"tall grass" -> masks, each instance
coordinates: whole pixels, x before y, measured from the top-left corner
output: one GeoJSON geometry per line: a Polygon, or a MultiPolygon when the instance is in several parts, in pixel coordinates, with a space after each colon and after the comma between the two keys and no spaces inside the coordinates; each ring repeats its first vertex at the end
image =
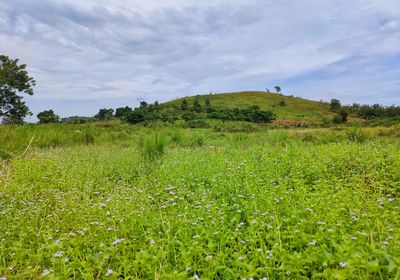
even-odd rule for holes
{"type": "Polygon", "coordinates": [[[155,134],[146,135],[142,136],[140,142],[142,149],[142,153],[143,157],[150,160],[154,160],[158,159],[164,154],[166,145],[167,145],[167,141],[165,135],[160,133],[153,133],[155,134]]]}

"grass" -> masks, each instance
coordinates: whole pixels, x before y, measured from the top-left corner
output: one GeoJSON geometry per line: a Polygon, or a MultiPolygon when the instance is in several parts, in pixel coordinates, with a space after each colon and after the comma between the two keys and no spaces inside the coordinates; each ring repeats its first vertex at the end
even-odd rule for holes
{"type": "Polygon", "coordinates": [[[310,279],[398,279],[400,275],[400,203],[397,196],[400,190],[400,143],[394,127],[360,128],[265,130],[233,133],[212,129],[196,129],[127,127],[113,124],[73,127],[78,130],[88,129],[93,141],[67,133],[73,126],[54,126],[0,127],[3,150],[14,155],[2,164],[0,176],[0,276],[9,279],[189,279],[196,276],[202,279],[310,279]],[[33,133],[36,138],[24,158],[20,157],[33,133]],[[62,140],[53,146],[53,137],[62,140]],[[21,144],[10,144],[11,139],[21,144]]]}

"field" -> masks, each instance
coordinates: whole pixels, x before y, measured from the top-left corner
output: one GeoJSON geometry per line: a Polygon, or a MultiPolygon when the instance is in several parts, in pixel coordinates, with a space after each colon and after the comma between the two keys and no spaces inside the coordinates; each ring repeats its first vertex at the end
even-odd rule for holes
{"type": "Polygon", "coordinates": [[[151,128],[103,123],[105,124],[0,126],[0,235],[0,278],[13,279],[301,279],[400,279],[400,203],[397,196],[400,190],[400,142],[399,127],[308,129],[275,129],[261,128],[252,132],[230,132],[223,129],[183,129],[175,127],[151,128]]]}

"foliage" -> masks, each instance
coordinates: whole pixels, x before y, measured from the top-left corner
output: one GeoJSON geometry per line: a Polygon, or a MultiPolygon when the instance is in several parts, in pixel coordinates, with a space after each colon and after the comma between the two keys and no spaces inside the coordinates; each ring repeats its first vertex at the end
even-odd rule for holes
{"type": "Polygon", "coordinates": [[[269,123],[275,120],[276,116],[270,111],[264,111],[260,110],[258,106],[253,106],[247,109],[240,109],[236,108],[234,109],[229,109],[217,110],[214,112],[208,114],[209,118],[225,120],[238,121],[244,121],[260,123],[269,123]]]}
{"type": "Polygon", "coordinates": [[[202,111],[202,108],[200,103],[198,99],[199,98],[195,98],[194,102],[193,103],[193,108],[194,112],[199,113],[202,111]]]}
{"type": "Polygon", "coordinates": [[[125,120],[126,118],[133,110],[131,107],[127,106],[123,107],[116,108],[115,113],[115,117],[121,120],[125,120]]]}
{"type": "Polygon", "coordinates": [[[46,110],[41,112],[37,114],[37,118],[39,119],[39,123],[55,123],[59,122],[60,117],[54,113],[54,111],[50,109],[51,110],[46,110]]]}
{"type": "Polygon", "coordinates": [[[286,106],[286,102],[284,100],[280,100],[279,102],[279,106],[283,107],[286,106]]]}
{"type": "Polygon", "coordinates": [[[77,124],[81,124],[93,122],[97,121],[97,119],[93,117],[75,116],[69,116],[71,117],[62,118],[61,121],[62,123],[77,124]]]}
{"type": "Polygon", "coordinates": [[[186,99],[182,99],[180,108],[182,108],[180,109],[184,111],[188,110],[188,101],[186,99]]]}
{"type": "Polygon", "coordinates": [[[341,102],[337,99],[333,99],[335,98],[331,99],[330,104],[330,110],[333,112],[338,112],[341,108],[341,102]]]}
{"type": "Polygon", "coordinates": [[[193,120],[189,120],[185,122],[184,127],[187,128],[209,128],[210,126],[205,120],[201,119],[195,119],[193,120]]]}
{"type": "Polygon", "coordinates": [[[25,116],[31,113],[30,112],[24,101],[22,96],[18,94],[24,93],[29,95],[33,95],[33,88],[36,83],[34,79],[28,75],[25,64],[19,64],[19,59],[11,59],[4,55],[0,55],[0,119],[2,119],[4,123],[22,123],[25,116]]]}
{"type": "Polygon", "coordinates": [[[274,87],[277,93],[280,93],[281,91],[281,87],[280,86],[276,86],[274,87]]]}
{"type": "Polygon", "coordinates": [[[95,115],[95,119],[96,118],[100,120],[107,120],[111,119],[114,115],[113,116],[114,110],[112,109],[102,108],[104,109],[100,109],[98,113],[95,115]]]}

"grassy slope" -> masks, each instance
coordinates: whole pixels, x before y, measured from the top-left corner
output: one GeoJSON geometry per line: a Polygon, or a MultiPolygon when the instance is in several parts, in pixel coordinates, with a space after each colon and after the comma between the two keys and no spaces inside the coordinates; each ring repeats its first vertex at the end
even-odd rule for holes
{"type": "MultiPolygon", "coordinates": [[[[198,96],[200,103],[204,106],[205,99],[209,96],[212,106],[215,108],[246,108],[250,106],[257,105],[263,110],[269,110],[275,113],[281,119],[309,121],[320,121],[324,118],[328,118],[331,119],[333,115],[329,110],[329,104],[296,97],[285,96],[274,93],[259,92],[245,91],[247,92],[226,93],[222,94],[202,95],[198,96]],[[286,106],[278,106],[281,100],[285,101],[286,106]]],[[[167,106],[175,107],[179,108],[183,97],[166,103],[167,106]]],[[[186,97],[190,107],[196,97],[197,96],[186,97]]]]}

